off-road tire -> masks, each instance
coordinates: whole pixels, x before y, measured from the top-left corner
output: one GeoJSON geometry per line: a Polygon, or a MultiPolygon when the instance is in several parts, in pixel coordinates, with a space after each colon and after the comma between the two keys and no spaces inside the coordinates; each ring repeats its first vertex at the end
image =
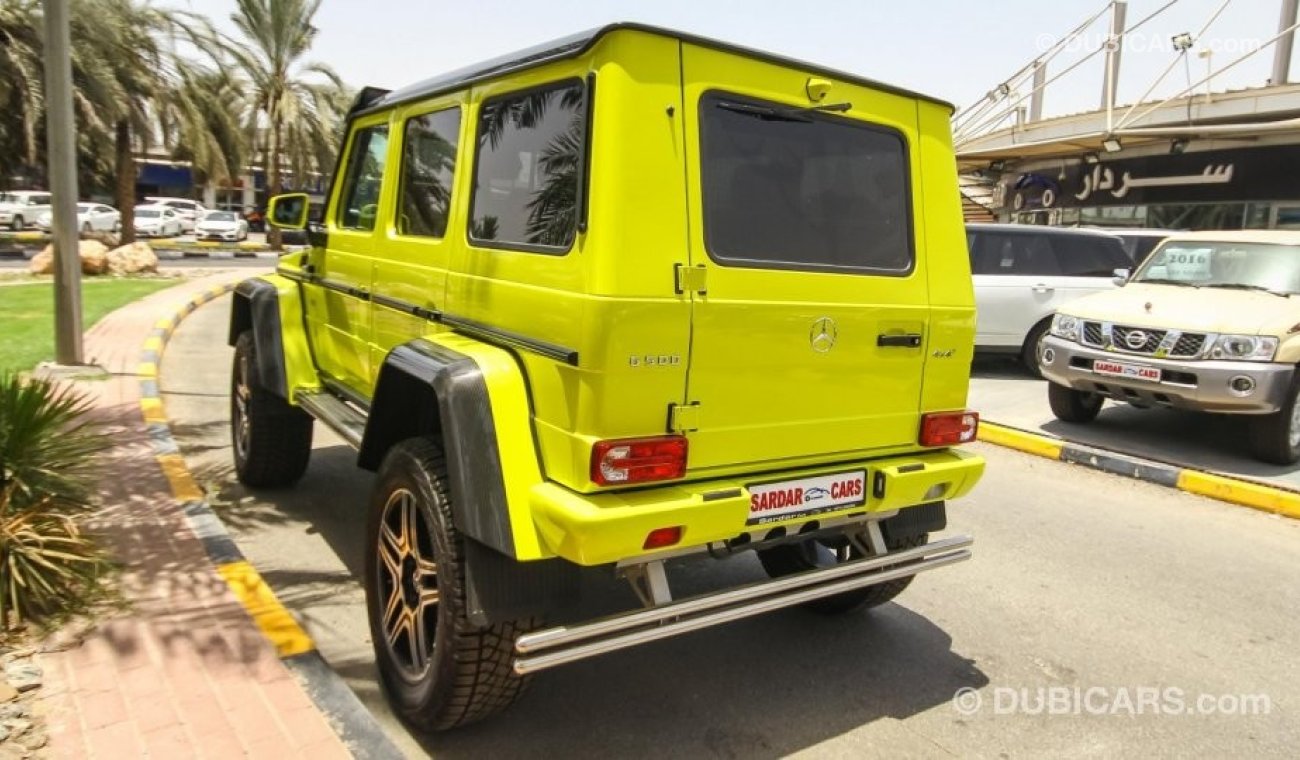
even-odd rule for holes
{"type": "Polygon", "coordinates": [[[1100,394],[1080,391],[1054,383],[1048,383],[1048,400],[1053,414],[1062,421],[1081,424],[1093,421],[1101,410],[1104,400],[1100,394]]]}
{"type": "Polygon", "coordinates": [[[231,433],[236,475],[242,484],[255,488],[274,488],[292,485],[300,479],[307,468],[311,452],[313,421],[311,416],[265,388],[258,374],[255,342],[251,330],[243,332],[237,339],[232,369],[231,392],[231,433]]]}
{"type": "MultiPolygon", "coordinates": [[[[805,602],[800,607],[820,614],[836,615],[879,606],[894,599],[908,587],[915,576],[909,576],[831,596],[805,602]]],[[[816,538],[808,541],[782,544],[757,552],[761,564],[769,577],[778,578],[825,567],[813,561],[808,555],[816,538]]],[[[922,546],[928,542],[928,532],[885,539],[890,552],[922,546]]],[[[861,554],[855,548],[850,551],[851,559],[861,559],[861,554]]]]}
{"type": "Polygon", "coordinates": [[[22,216],[15,216],[11,221],[11,230],[16,232],[25,230],[25,221],[22,216]]]}
{"type": "Polygon", "coordinates": [[[1027,371],[1036,378],[1043,378],[1040,362],[1040,344],[1050,328],[1050,319],[1038,323],[1028,333],[1020,353],[1020,358],[1027,371]]]}
{"type": "MultiPolygon", "coordinates": [[[[445,730],[479,721],[509,706],[521,696],[530,679],[513,671],[514,644],[519,635],[539,627],[540,621],[534,618],[475,626],[467,620],[464,541],[454,526],[445,455],[440,445],[428,438],[415,438],[399,443],[386,455],[378,473],[368,512],[364,577],[369,622],[379,672],[396,712],[413,727],[425,731],[445,730]],[[414,568],[420,568],[419,560],[430,554],[434,563],[433,582],[437,593],[436,608],[411,607],[407,600],[395,600],[408,587],[396,584],[379,552],[385,518],[393,504],[410,497],[418,514],[414,568]],[[392,646],[383,615],[390,602],[402,605],[402,615],[433,617],[432,649],[422,667],[416,667],[410,637],[404,646],[392,646]]],[[[417,593],[430,587],[426,570],[423,583],[417,579],[420,573],[413,570],[411,583],[417,593]]],[[[394,555],[395,542],[385,544],[394,555]]],[[[398,643],[403,633],[394,626],[398,643]]],[[[406,561],[399,563],[405,579],[406,561]]]]}
{"type": "Polygon", "coordinates": [[[1292,465],[1300,460],[1300,408],[1300,374],[1292,382],[1286,400],[1281,409],[1271,414],[1251,417],[1249,431],[1250,444],[1255,457],[1263,462],[1279,465],[1292,465]],[[1293,439],[1293,430],[1297,435],[1293,439]]]}

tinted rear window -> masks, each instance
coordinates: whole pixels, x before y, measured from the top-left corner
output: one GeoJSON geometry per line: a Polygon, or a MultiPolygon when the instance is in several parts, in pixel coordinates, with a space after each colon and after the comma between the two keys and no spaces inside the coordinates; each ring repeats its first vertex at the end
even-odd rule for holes
{"type": "Polygon", "coordinates": [[[1075,276],[1110,277],[1115,269],[1131,268],[1131,262],[1120,241],[1114,238],[1065,234],[1045,234],[987,231],[981,230],[968,233],[972,273],[983,275],[1075,276]]]}
{"type": "Polygon", "coordinates": [[[712,93],[701,99],[701,164],[705,243],[711,257],[720,263],[754,267],[906,273],[913,264],[907,148],[903,137],[894,131],[822,113],[791,112],[784,106],[712,93]]]}

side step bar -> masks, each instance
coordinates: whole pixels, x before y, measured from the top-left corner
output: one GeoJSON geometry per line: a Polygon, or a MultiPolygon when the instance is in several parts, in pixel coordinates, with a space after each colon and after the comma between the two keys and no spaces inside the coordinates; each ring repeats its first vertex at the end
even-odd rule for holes
{"type": "Polygon", "coordinates": [[[300,392],[297,397],[297,401],[309,414],[329,427],[355,449],[360,449],[366,425],[365,414],[331,393],[323,392],[300,392]]]}
{"type": "Polygon", "coordinates": [[[822,570],[812,571],[571,626],[556,627],[522,635],[516,643],[515,673],[528,674],[591,657],[859,588],[909,576],[969,559],[973,537],[963,535],[937,541],[928,545],[849,562],[822,570]]]}

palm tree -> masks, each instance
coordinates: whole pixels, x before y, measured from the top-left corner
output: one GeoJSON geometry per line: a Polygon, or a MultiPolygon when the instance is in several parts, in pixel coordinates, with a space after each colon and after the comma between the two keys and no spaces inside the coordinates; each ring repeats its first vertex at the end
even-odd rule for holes
{"type": "Polygon", "coordinates": [[[15,0],[0,3],[0,111],[6,115],[0,122],[0,155],[16,158],[28,165],[35,165],[38,157],[38,139],[40,116],[43,110],[42,65],[41,39],[39,33],[38,0],[15,0]]]}
{"type": "MultiPolygon", "coordinates": [[[[337,144],[336,124],[342,110],[343,84],[337,73],[325,65],[304,60],[318,31],[312,22],[322,0],[237,0],[238,10],[231,18],[245,40],[227,46],[227,52],[247,82],[249,110],[245,120],[250,132],[257,133],[264,127],[268,195],[274,195],[282,190],[282,168],[287,165],[300,185],[312,169],[327,167],[337,144]]],[[[280,234],[272,227],[267,236],[273,248],[280,248],[280,234]]]]}

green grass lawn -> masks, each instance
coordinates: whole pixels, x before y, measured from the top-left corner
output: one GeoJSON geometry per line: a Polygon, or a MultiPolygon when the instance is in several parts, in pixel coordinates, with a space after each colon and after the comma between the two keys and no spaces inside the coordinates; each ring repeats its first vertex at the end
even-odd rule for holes
{"type": "MultiPolygon", "coordinates": [[[[24,371],[33,368],[37,363],[55,358],[53,282],[45,282],[0,286],[0,372],[7,370],[24,371]]],[[[82,283],[83,326],[88,329],[110,312],[137,299],[180,282],[174,278],[86,280],[82,283]]]]}

